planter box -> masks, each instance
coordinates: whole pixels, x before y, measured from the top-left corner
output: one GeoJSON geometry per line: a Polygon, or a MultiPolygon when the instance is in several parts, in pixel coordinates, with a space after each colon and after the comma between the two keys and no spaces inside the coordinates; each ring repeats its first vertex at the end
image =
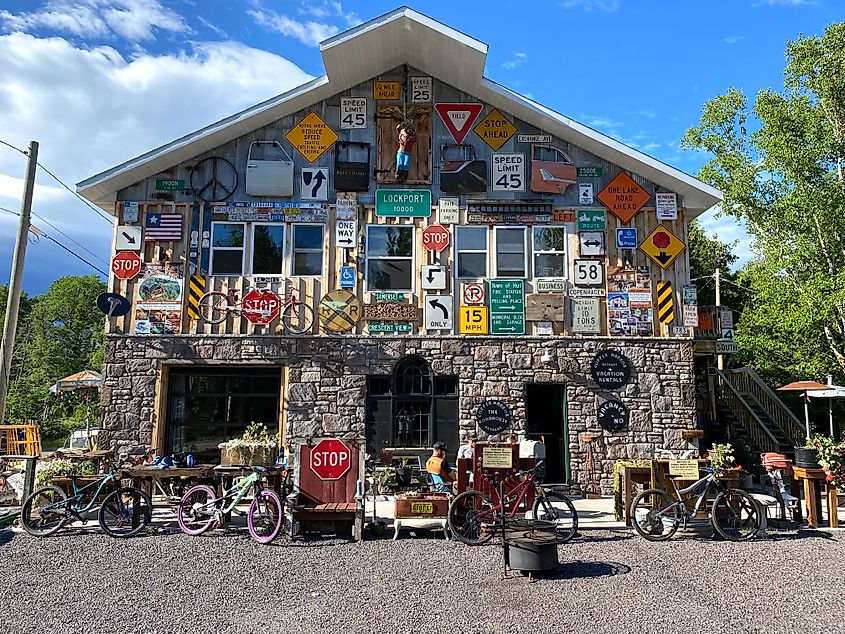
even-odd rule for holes
{"type": "Polygon", "coordinates": [[[795,465],[800,467],[812,469],[818,469],[822,467],[818,462],[818,453],[815,448],[809,449],[795,447],[795,465]]]}
{"type": "Polygon", "coordinates": [[[229,448],[224,445],[219,445],[221,452],[221,466],[266,466],[273,465],[275,461],[276,451],[275,447],[259,447],[241,452],[229,448]]]}
{"type": "Polygon", "coordinates": [[[419,495],[397,495],[395,499],[394,517],[398,518],[443,518],[448,516],[449,501],[447,493],[427,493],[419,495]]]}

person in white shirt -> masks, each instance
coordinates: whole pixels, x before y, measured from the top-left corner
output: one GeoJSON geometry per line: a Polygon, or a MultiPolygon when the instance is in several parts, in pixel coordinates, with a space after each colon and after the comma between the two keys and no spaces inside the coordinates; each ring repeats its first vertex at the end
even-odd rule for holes
{"type": "Polygon", "coordinates": [[[458,459],[465,458],[474,459],[474,450],[476,442],[476,438],[473,436],[466,436],[462,438],[462,443],[458,450],[457,457],[458,459]]]}

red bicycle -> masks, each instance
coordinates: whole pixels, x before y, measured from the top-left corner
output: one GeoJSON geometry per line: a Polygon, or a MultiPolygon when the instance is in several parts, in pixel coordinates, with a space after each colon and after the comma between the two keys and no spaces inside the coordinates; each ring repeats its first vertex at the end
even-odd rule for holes
{"type": "MultiPolygon", "coordinates": [[[[238,298],[238,290],[232,290],[228,294],[220,291],[210,291],[201,296],[198,302],[200,315],[207,323],[218,324],[224,322],[231,314],[236,316],[243,314],[245,310],[238,298]]],[[[277,297],[281,304],[280,309],[280,326],[287,334],[303,334],[310,330],[314,320],[314,312],[312,307],[291,294],[285,294],[277,297]]],[[[263,316],[269,316],[271,312],[269,308],[264,310],[255,308],[248,311],[263,316]]],[[[276,296],[268,289],[256,289],[263,295],[273,295],[273,302],[276,296]]]]}
{"type": "Polygon", "coordinates": [[[532,470],[520,471],[515,474],[521,480],[516,486],[505,492],[502,499],[494,486],[495,504],[491,497],[478,491],[467,491],[456,496],[450,505],[448,516],[449,526],[456,539],[468,545],[479,545],[490,541],[506,520],[513,520],[527,493],[531,488],[535,489],[535,499],[532,510],[534,519],[553,522],[558,543],[564,543],[570,540],[577,531],[578,519],[576,510],[571,501],[560,488],[546,487],[535,482],[536,474],[543,461],[539,461],[532,470]]]}

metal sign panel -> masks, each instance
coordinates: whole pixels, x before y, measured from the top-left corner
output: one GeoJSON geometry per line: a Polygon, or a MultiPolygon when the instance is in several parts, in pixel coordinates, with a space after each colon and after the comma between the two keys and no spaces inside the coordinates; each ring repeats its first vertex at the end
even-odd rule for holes
{"type": "Polygon", "coordinates": [[[633,227],[629,228],[616,228],[616,245],[617,249],[636,249],[638,244],[637,235],[637,228],[633,227]]]}
{"type": "Polygon", "coordinates": [[[602,231],[587,231],[579,233],[580,256],[601,256],[605,255],[605,233],[602,231]]]}
{"type": "Polygon", "coordinates": [[[340,129],[365,129],[367,126],[367,120],[366,116],[367,110],[367,98],[357,98],[347,97],[341,99],[341,108],[340,129]]]}
{"type": "Polygon", "coordinates": [[[538,293],[560,293],[565,292],[566,288],[565,280],[561,279],[541,279],[536,281],[535,288],[538,293]]]}
{"type": "Polygon", "coordinates": [[[474,130],[478,136],[488,144],[494,151],[500,149],[517,131],[516,127],[502,114],[497,109],[493,109],[475,126],[474,130]]]}
{"type": "Polygon", "coordinates": [[[602,210],[579,210],[577,213],[577,231],[605,231],[607,226],[606,213],[602,210]]]}
{"type": "Polygon", "coordinates": [[[491,179],[493,191],[525,191],[525,154],[517,153],[493,153],[491,164],[491,179]]]}
{"type": "Polygon", "coordinates": [[[300,198],[304,200],[313,200],[324,201],[328,199],[328,168],[322,167],[313,168],[303,167],[300,174],[300,198]]]}
{"type": "Polygon", "coordinates": [[[689,305],[685,304],[683,307],[683,325],[689,327],[699,327],[698,305],[689,305]]]}
{"type": "Polygon", "coordinates": [[[677,194],[673,193],[655,193],[655,199],[656,219],[659,221],[667,220],[672,221],[677,220],[678,216],[677,198],[677,194]]]}
{"type": "Polygon", "coordinates": [[[355,242],[357,234],[357,220],[337,220],[335,224],[335,245],[340,248],[351,249],[355,247],[355,242]]]}
{"type": "Polygon", "coordinates": [[[376,194],[376,215],[394,217],[429,217],[431,213],[431,190],[383,189],[377,189],[376,194]]]}
{"type": "Polygon", "coordinates": [[[735,341],[735,333],[734,329],[730,328],[731,329],[722,328],[721,338],[726,341],[735,341]]]}
{"type": "Polygon", "coordinates": [[[357,216],[357,194],[354,192],[338,192],[335,205],[335,209],[336,219],[345,220],[355,219],[357,216]]]}
{"type": "Polygon", "coordinates": [[[523,280],[490,280],[490,329],[492,335],[513,335],[525,333],[525,311],[524,284],[523,280]]]}
{"type": "Polygon", "coordinates": [[[429,330],[447,330],[451,331],[453,328],[453,295],[425,295],[424,322],[425,328],[429,330]]]}
{"type": "Polygon", "coordinates": [[[517,143],[542,144],[550,144],[552,141],[552,136],[547,134],[518,134],[517,137],[517,143]]]}
{"type": "Polygon", "coordinates": [[[427,103],[432,101],[432,77],[428,76],[414,76],[410,78],[411,85],[410,102],[415,103],[427,103]]]}
{"type": "Polygon", "coordinates": [[[625,223],[629,222],[651,198],[650,194],[625,173],[621,171],[596,197],[615,215],[625,223]]]}
{"type": "Polygon", "coordinates": [[[459,334],[484,335],[488,334],[488,308],[485,306],[461,306],[459,309],[459,334]]]}
{"type": "Polygon", "coordinates": [[[125,201],[123,208],[123,221],[129,223],[133,223],[138,221],[139,213],[139,203],[134,201],[125,201]]]}
{"type": "Polygon", "coordinates": [[[729,308],[721,307],[719,313],[720,325],[723,330],[728,329],[733,329],[734,325],[733,311],[729,308]]]}
{"type": "Polygon", "coordinates": [[[603,168],[598,166],[577,166],[577,174],[578,178],[598,178],[603,176],[603,168]]]}
{"type": "Polygon", "coordinates": [[[569,289],[568,293],[570,297],[604,297],[607,291],[603,288],[575,287],[569,289]]]}
{"type": "Polygon", "coordinates": [[[155,191],[179,191],[185,189],[185,180],[179,179],[155,179],[155,191]]]}
{"type": "Polygon", "coordinates": [[[571,298],[572,324],[572,332],[590,334],[600,333],[601,329],[600,315],[600,300],[597,298],[571,298]]]}
{"type": "Polygon", "coordinates": [[[593,183],[579,183],[579,204],[584,205],[591,205],[594,203],[593,188],[593,183]]]}
{"type": "Polygon", "coordinates": [[[373,81],[373,100],[397,100],[401,99],[401,84],[397,81],[373,81]]]}
{"type": "Polygon", "coordinates": [[[459,220],[459,198],[447,197],[440,197],[438,203],[438,222],[441,224],[458,224],[459,220]]]}
{"type": "Polygon", "coordinates": [[[678,256],[683,251],[686,246],[684,242],[661,224],[656,227],[646,238],[640,245],[639,248],[662,268],[666,269],[678,256]]]}
{"type": "Polygon", "coordinates": [[[450,234],[448,230],[440,225],[434,224],[428,226],[422,231],[421,238],[423,246],[426,250],[440,252],[448,246],[450,242],[450,234]]]}
{"type": "Polygon", "coordinates": [[[604,286],[604,265],[603,261],[595,260],[583,260],[579,259],[574,261],[574,283],[579,286],[604,286]]]}
{"type": "Polygon", "coordinates": [[[332,128],[315,112],[309,112],[305,117],[285,134],[285,139],[311,164],[322,156],[339,138],[332,128]]]}
{"type": "Polygon", "coordinates": [[[483,104],[479,103],[439,103],[435,105],[435,109],[452,137],[457,144],[461,144],[471,129],[474,123],[483,109],[483,104]]]}
{"type": "Polygon", "coordinates": [[[143,245],[141,238],[142,234],[142,230],[141,226],[119,225],[115,237],[115,251],[140,251],[143,245]]]}
{"type": "Polygon", "coordinates": [[[353,267],[349,266],[342,266],[340,270],[340,285],[341,289],[355,288],[356,280],[355,271],[353,267]]]}
{"type": "Polygon", "coordinates": [[[692,284],[687,284],[682,286],[683,300],[683,304],[691,306],[697,306],[697,287],[692,284]]]}
{"type": "Polygon", "coordinates": [[[672,282],[668,280],[659,280],[656,285],[657,293],[657,312],[660,323],[665,324],[671,324],[675,318],[673,292],[672,282]]]}
{"type": "Polygon", "coordinates": [[[727,341],[715,341],[715,350],[716,354],[720,355],[738,353],[738,346],[735,342],[727,341]]]}
{"type": "Polygon", "coordinates": [[[421,273],[421,288],[424,290],[445,290],[446,286],[446,269],[445,265],[423,265],[421,273]]]}
{"type": "Polygon", "coordinates": [[[470,305],[477,305],[485,303],[485,295],[483,283],[466,283],[463,288],[463,299],[465,304],[470,305]]]}

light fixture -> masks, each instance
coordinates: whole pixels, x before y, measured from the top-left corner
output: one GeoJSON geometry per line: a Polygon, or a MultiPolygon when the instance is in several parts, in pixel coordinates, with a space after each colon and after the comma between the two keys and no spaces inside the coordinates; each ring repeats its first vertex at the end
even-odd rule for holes
{"type": "Polygon", "coordinates": [[[541,358],[541,362],[545,364],[549,364],[553,362],[553,356],[550,350],[546,349],[543,354],[541,358]]]}

